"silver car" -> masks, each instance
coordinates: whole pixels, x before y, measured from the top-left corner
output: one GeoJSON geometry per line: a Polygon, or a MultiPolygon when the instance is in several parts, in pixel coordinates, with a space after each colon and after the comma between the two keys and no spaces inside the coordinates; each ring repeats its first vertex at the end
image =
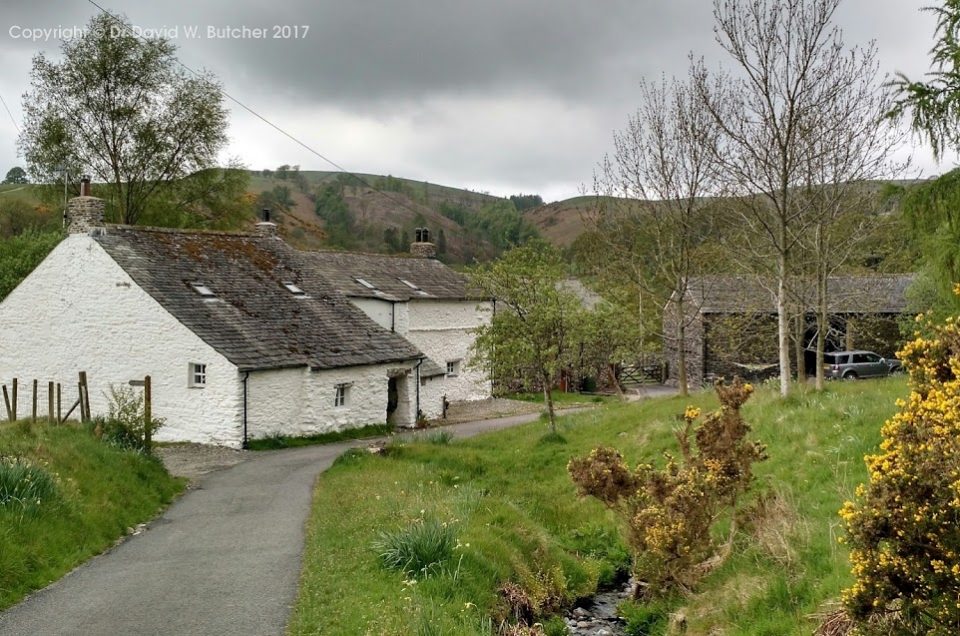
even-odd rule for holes
{"type": "Polygon", "coordinates": [[[867,351],[842,351],[824,353],[824,364],[827,377],[835,379],[853,379],[873,377],[884,377],[902,370],[901,362],[893,358],[885,358],[873,352],[867,351]]]}

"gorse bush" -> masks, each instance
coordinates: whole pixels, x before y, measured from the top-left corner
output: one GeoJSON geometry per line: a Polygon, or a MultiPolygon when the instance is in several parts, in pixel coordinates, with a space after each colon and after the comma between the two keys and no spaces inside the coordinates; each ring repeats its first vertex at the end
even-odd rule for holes
{"type": "Polygon", "coordinates": [[[34,512],[40,509],[43,505],[58,500],[58,490],[55,478],[46,470],[22,458],[0,457],[0,511],[5,510],[27,511],[34,512]]]}
{"type": "Polygon", "coordinates": [[[457,546],[456,530],[452,523],[444,523],[434,518],[414,520],[410,525],[393,531],[383,531],[373,545],[383,566],[413,576],[428,576],[440,567],[451,558],[457,546]]]}
{"type": "Polygon", "coordinates": [[[960,439],[960,324],[952,317],[937,325],[918,316],[918,331],[898,355],[908,371],[911,393],[906,400],[897,400],[898,412],[884,424],[879,452],[865,457],[870,481],[857,487],[855,501],[847,502],[840,512],[846,527],[845,542],[849,545],[854,583],[842,596],[850,616],[860,623],[863,633],[882,621],[886,633],[956,635],[960,621],[960,439]]]}
{"type": "MultiPolygon", "coordinates": [[[[633,573],[644,585],[636,593],[645,590],[648,595],[663,594],[677,588],[688,589],[705,570],[704,562],[713,548],[711,531],[721,512],[735,510],[738,496],[748,488],[752,480],[752,463],[766,458],[764,445],[746,439],[751,428],[741,419],[740,408],[753,392],[752,386],[737,379],[731,384],[718,383],[715,388],[721,403],[720,409],[702,419],[699,409],[688,407],[681,417],[683,423],[676,433],[681,453],[680,459],[666,454],[666,467],[659,469],[650,464],[641,464],[634,469],[629,468],[618,451],[608,448],[596,448],[587,457],[570,460],[568,470],[581,495],[595,497],[623,517],[628,528],[626,540],[633,553],[633,573]]],[[[733,516],[730,539],[732,543],[735,520],[733,516]]]]}

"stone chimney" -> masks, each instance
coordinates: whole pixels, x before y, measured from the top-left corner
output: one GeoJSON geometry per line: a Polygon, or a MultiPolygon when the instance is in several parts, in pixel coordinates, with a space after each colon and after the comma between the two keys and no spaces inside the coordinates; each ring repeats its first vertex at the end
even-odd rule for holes
{"type": "Polygon", "coordinates": [[[67,205],[66,215],[66,226],[68,234],[87,234],[95,228],[102,228],[104,224],[105,201],[91,195],[90,176],[85,176],[81,178],[80,191],[80,196],[70,199],[67,205]]]}
{"type": "Polygon", "coordinates": [[[256,224],[256,230],[257,234],[263,237],[275,237],[277,234],[277,224],[271,221],[271,210],[265,207],[262,211],[262,220],[256,224]]]}
{"type": "Polygon", "coordinates": [[[428,228],[415,228],[415,240],[411,245],[410,250],[412,255],[421,258],[436,258],[437,252],[435,243],[430,242],[430,236],[428,228]]]}

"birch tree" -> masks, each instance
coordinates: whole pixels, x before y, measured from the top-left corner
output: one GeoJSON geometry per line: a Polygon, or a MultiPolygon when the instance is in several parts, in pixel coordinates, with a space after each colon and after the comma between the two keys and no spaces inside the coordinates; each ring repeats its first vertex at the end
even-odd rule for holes
{"type": "Polygon", "coordinates": [[[703,104],[721,131],[713,153],[725,180],[738,196],[737,213],[749,238],[746,245],[737,246],[770,263],[770,273],[775,282],[781,396],[788,395],[790,375],[789,289],[791,284],[791,260],[811,222],[807,202],[800,189],[808,182],[809,167],[827,159],[818,155],[825,150],[832,131],[821,130],[821,113],[842,110],[840,105],[850,93],[851,72],[868,54],[857,47],[846,48],[841,31],[831,23],[840,0],[714,0],[715,38],[733,64],[734,72],[710,71],[702,60],[692,64],[691,77],[703,104]]]}
{"type": "Polygon", "coordinates": [[[897,125],[884,116],[890,110],[889,94],[881,85],[875,47],[871,46],[846,57],[833,72],[844,79],[845,90],[818,111],[809,131],[809,150],[804,160],[805,184],[801,189],[809,215],[809,228],[800,241],[813,266],[815,275],[814,301],[817,330],[816,357],[816,389],[824,387],[823,353],[829,324],[828,307],[828,278],[847,264],[858,249],[886,221],[879,209],[879,195],[869,182],[903,173],[907,164],[891,160],[895,150],[903,144],[904,136],[897,125]]]}
{"type": "Polygon", "coordinates": [[[607,204],[589,222],[608,250],[609,259],[614,266],[631,270],[641,298],[646,297],[660,309],[670,301],[679,317],[663,338],[678,351],[678,384],[681,395],[688,394],[686,354],[686,328],[689,324],[688,289],[691,277],[701,270],[696,254],[698,246],[711,231],[708,196],[716,193],[714,162],[710,147],[716,144],[716,128],[710,114],[702,108],[697,94],[690,86],[677,80],[643,84],[641,103],[636,113],[629,118],[626,128],[614,134],[614,153],[603,160],[595,177],[595,190],[607,204]]]}

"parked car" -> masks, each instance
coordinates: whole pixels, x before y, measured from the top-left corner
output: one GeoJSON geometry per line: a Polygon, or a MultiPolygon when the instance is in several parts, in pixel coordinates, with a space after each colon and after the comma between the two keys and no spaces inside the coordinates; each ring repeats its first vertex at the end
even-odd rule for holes
{"type": "Polygon", "coordinates": [[[826,376],[833,379],[854,379],[872,377],[884,377],[902,370],[901,362],[893,358],[885,358],[873,352],[867,351],[842,351],[823,354],[826,376]]]}

